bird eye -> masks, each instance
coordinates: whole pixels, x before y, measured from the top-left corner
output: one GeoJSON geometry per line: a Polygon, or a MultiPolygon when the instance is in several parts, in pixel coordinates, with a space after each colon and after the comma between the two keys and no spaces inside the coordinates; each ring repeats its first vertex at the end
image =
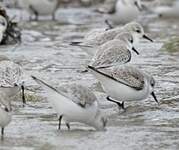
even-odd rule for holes
{"type": "Polygon", "coordinates": [[[131,39],[130,42],[133,43],[133,39],[131,39]]]}
{"type": "Polygon", "coordinates": [[[140,30],[136,30],[137,33],[141,33],[141,31],[140,30]]]}
{"type": "Polygon", "coordinates": [[[1,22],[0,24],[3,26],[7,25],[4,23],[6,22],[1,22]]]}
{"type": "Polygon", "coordinates": [[[6,106],[4,110],[7,112],[9,112],[8,108],[6,106]]]}
{"type": "Polygon", "coordinates": [[[153,83],[151,83],[151,85],[153,88],[155,84],[153,83]]]}
{"type": "Polygon", "coordinates": [[[152,78],[150,82],[151,86],[154,87],[155,85],[155,80],[152,78]]]}
{"type": "Polygon", "coordinates": [[[16,88],[18,86],[15,82],[14,85],[16,88]]]}

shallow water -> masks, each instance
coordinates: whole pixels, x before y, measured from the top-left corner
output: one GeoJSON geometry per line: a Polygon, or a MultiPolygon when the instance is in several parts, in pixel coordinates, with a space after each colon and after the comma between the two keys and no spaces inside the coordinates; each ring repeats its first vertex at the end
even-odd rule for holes
{"type": "MultiPolygon", "coordinates": [[[[43,21],[37,22],[25,22],[21,23],[22,31],[22,41],[21,45],[15,46],[2,47],[1,52],[6,54],[15,61],[22,65],[25,71],[25,76],[24,78],[26,86],[37,92],[28,92],[32,95],[38,96],[35,101],[29,101],[28,104],[35,107],[27,106],[23,109],[19,99],[13,102],[14,108],[13,119],[5,131],[5,137],[4,141],[0,141],[0,150],[52,150],[63,149],[67,150],[76,149],[80,150],[89,149],[117,150],[121,149],[136,150],[141,149],[146,150],[150,149],[154,150],[163,149],[179,149],[179,109],[178,105],[179,97],[179,76],[178,72],[179,66],[179,53],[169,53],[164,51],[160,51],[163,42],[167,40],[170,36],[179,34],[179,22],[175,21],[163,20],[156,19],[153,15],[142,16],[141,19],[145,29],[155,41],[153,44],[143,40],[139,46],[140,56],[133,55],[131,63],[137,66],[153,75],[157,82],[155,91],[161,104],[158,106],[151,97],[145,100],[138,102],[129,102],[125,104],[127,108],[126,112],[119,111],[116,105],[106,101],[106,95],[100,92],[99,86],[96,85],[97,81],[91,74],[87,73],[83,74],[79,72],[89,59],[87,54],[78,47],[69,46],[68,43],[73,40],[80,40],[87,31],[94,28],[105,26],[103,19],[100,15],[95,13],[90,9],[81,9],[62,9],[58,11],[57,19],[60,21],[56,22],[43,21]],[[41,77],[55,87],[70,83],[81,83],[93,89],[99,100],[102,109],[108,117],[109,121],[106,132],[96,132],[91,128],[79,123],[73,123],[69,132],[63,124],[61,132],[57,130],[58,121],[55,113],[46,100],[44,94],[32,80],[29,75],[35,75],[41,77]]],[[[12,15],[17,14],[17,19],[28,18],[28,14],[22,12],[17,10],[9,10],[12,15]]]]}

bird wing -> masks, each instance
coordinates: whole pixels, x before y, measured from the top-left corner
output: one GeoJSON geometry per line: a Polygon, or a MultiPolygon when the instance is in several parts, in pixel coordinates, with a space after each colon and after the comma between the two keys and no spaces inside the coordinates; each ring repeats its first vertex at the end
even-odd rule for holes
{"type": "Polygon", "coordinates": [[[124,84],[137,90],[142,90],[144,86],[144,74],[140,71],[137,69],[133,67],[119,66],[118,66],[111,68],[101,69],[100,71],[113,79],[119,82],[124,84]]]}
{"type": "Polygon", "coordinates": [[[109,67],[110,66],[123,64],[129,62],[131,59],[131,52],[127,49],[125,45],[120,45],[117,41],[113,41],[108,42],[107,43],[102,45],[99,50],[96,54],[92,60],[91,66],[96,67],[94,68],[98,68],[109,67]]]}
{"type": "Polygon", "coordinates": [[[13,87],[15,83],[16,84],[19,83],[20,79],[22,75],[22,71],[21,67],[17,64],[11,61],[4,61],[0,62],[0,86],[3,87],[13,87]]]}
{"type": "Polygon", "coordinates": [[[60,87],[60,90],[66,94],[72,101],[82,107],[86,107],[86,105],[92,105],[97,99],[93,92],[92,92],[87,88],[81,85],[75,84],[72,84],[68,85],[64,85],[60,87]]]}
{"type": "Polygon", "coordinates": [[[86,105],[92,105],[95,100],[96,102],[96,97],[89,89],[84,87],[80,85],[75,84],[69,85],[64,85],[58,88],[60,89],[58,90],[43,81],[39,79],[34,76],[31,76],[34,80],[46,90],[50,96],[54,98],[59,99],[59,95],[60,95],[67,98],[67,99],[72,101],[81,107],[86,107],[86,105]]]}

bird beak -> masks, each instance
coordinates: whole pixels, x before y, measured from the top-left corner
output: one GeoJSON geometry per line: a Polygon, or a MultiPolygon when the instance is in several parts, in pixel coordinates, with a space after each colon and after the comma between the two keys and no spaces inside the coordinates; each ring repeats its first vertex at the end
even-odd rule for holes
{"type": "Polygon", "coordinates": [[[151,93],[151,94],[155,101],[159,104],[159,101],[158,101],[154,92],[151,93]]]}
{"type": "Polygon", "coordinates": [[[139,53],[133,46],[132,49],[138,56],[139,54],[139,53]]]}
{"type": "Polygon", "coordinates": [[[142,8],[136,0],[134,3],[135,7],[136,6],[139,11],[142,11],[142,8]]]}
{"type": "Polygon", "coordinates": [[[151,42],[153,42],[153,40],[146,35],[144,33],[143,38],[149,40],[151,42]]]}
{"type": "Polygon", "coordinates": [[[21,43],[21,39],[17,39],[13,36],[15,35],[13,35],[8,31],[6,29],[6,34],[10,37],[17,43],[21,43]]]}
{"type": "Polygon", "coordinates": [[[108,21],[106,18],[105,23],[108,27],[106,30],[109,30],[114,28],[109,21],[109,19],[108,21]]]}
{"type": "Polygon", "coordinates": [[[25,89],[23,84],[22,86],[21,84],[22,96],[23,108],[25,106],[26,102],[25,95],[25,91],[24,93],[25,89]]]}

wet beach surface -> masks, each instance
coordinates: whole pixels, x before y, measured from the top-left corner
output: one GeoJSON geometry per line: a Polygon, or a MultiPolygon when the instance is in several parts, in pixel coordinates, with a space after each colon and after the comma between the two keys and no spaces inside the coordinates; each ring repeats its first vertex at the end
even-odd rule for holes
{"type": "MultiPolygon", "coordinates": [[[[155,92],[160,102],[159,107],[151,97],[145,100],[138,102],[126,102],[127,112],[119,111],[116,105],[106,101],[106,95],[101,92],[100,86],[98,86],[97,81],[90,73],[80,73],[90,58],[81,48],[70,46],[69,43],[74,40],[79,40],[90,30],[96,28],[106,27],[103,22],[104,18],[100,15],[94,12],[89,8],[76,8],[71,9],[62,9],[57,12],[58,22],[45,21],[35,22],[21,22],[22,34],[22,44],[13,46],[1,47],[1,52],[7,55],[13,60],[21,65],[25,71],[25,84],[32,92],[26,91],[31,96],[27,96],[28,104],[33,106],[21,107],[20,99],[18,96],[13,103],[14,107],[13,116],[13,120],[5,130],[5,137],[4,141],[0,141],[0,150],[69,150],[73,149],[84,150],[88,149],[119,150],[127,149],[130,150],[137,150],[141,149],[145,150],[152,149],[152,150],[175,149],[179,148],[179,71],[179,52],[171,53],[159,50],[163,43],[168,40],[171,36],[179,34],[179,21],[173,20],[164,20],[158,19],[153,15],[144,15],[140,18],[140,22],[144,25],[146,32],[154,39],[154,43],[143,40],[137,48],[140,53],[139,57],[133,54],[131,65],[132,64],[152,74],[156,80],[156,84],[155,92]],[[58,120],[55,112],[50,106],[44,96],[43,90],[28,76],[35,75],[41,78],[57,88],[63,84],[74,83],[80,83],[90,88],[94,91],[98,98],[101,108],[108,118],[109,121],[105,132],[96,132],[91,128],[82,124],[76,123],[71,124],[71,131],[68,131],[63,123],[61,132],[57,130],[58,120]]],[[[18,10],[9,10],[12,16],[16,14],[18,19],[24,18],[28,20],[28,14],[25,14],[18,10]]]]}

